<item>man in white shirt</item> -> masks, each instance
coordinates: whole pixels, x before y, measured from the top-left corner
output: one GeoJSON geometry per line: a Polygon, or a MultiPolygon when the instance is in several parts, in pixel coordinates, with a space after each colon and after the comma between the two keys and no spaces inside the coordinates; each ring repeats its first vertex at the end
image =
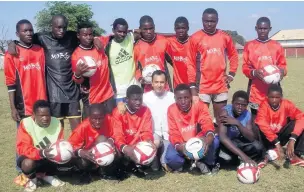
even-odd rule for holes
{"type": "Polygon", "coordinates": [[[171,92],[164,90],[167,83],[167,77],[164,71],[158,70],[152,73],[152,86],[153,90],[143,94],[143,104],[147,106],[150,110],[152,114],[153,122],[153,126],[154,142],[158,149],[158,153],[161,158],[155,158],[154,162],[153,162],[151,167],[153,171],[158,171],[160,167],[160,162],[167,171],[164,159],[167,147],[169,143],[168,138],[169,137],[168,132],[167,112],[168,108],[171,104],[175,103],[174,94],[171,92]]]}

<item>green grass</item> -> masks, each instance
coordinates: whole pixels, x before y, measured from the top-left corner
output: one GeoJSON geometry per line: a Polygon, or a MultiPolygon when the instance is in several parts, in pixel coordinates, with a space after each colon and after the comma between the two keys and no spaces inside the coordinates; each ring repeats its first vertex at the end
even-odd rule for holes
{"type": "MultiPolygon", "coordinates": [[[[48,186],[40,188],[36,191],[55,191],[59,192],[68,191],[79,191],[83,192],[104,191],[110,192],[115,191],[126,191],[130,192],[137,191],[153,191],[157,192],[170,191],[178,192],[181,191],[244,191],[248,192],[253,191],[304,191],[304,169],[299,167],[292,167],[288,170],[283,168],[276,170],[273,166],[269,165],[261,171],[261,176],[259,182],[253,185],[245,185],[238,182],[235,171],[221,170],[219,174],[211,177],[203,176],[195,176],[187,173],[177,174],[155,174],[143,179],[139,179],[132,177],[122,182],[118,183],[107,181],[96,181],[86,186],[76,186],[69,184],[61,188],[57,189],[48,186]]],[[[4,76],[2,71],[0,71],[0,118],[1,122],[0,149],[1,172],[0,179],[0,191],[22,191],[21,187],[15,185],[12,180],[16,177],[15,167],[15,147],[16,127],[15,123],[11,120],[7,90],[4,84],[4,76]]],[[[285,97],[293,101],[304,111],[304,99],[301,94],[304,92],[304,82],[301,77],[304,73],[304,59],[288,59],[288,76],[284,79],[282,84],[285,97]]],[[[234,91],[242,89],[246,90],[248,81],[241,72],[241,68],[239,68],[235,81],[231,84],[230,99],[234,91]]],[[[69,135],[69,129],[67,124],[66,137],[69,135]]]]}

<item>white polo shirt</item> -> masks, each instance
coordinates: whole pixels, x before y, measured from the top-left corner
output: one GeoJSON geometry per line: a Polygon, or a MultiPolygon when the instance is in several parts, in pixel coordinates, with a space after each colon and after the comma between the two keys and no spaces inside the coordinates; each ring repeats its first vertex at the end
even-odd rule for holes
{"type": "Polygon", "coordinates": [[[153,90],[151,91],[143,94],[143,104],[147,106],[150,110],[152,114],[153,122],[153,133],[158,135],[164,139],[167,140],[169,139],[168,130],[167,114],[168,108],[171,104],[175,103],[174,94],[171,92],[166,92],[161,96],[160,97],[156,95],[154,91],[153,90]]]}

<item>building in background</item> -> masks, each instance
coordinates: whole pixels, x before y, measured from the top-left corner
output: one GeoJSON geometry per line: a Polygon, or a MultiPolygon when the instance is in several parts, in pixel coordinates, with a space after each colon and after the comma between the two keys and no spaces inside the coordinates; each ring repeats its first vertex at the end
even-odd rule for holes
{"type": "Polygon", "coordinates": [[[0,49],[0,70],[3,70],[4,66],[4,54],[0,49]]]}
{"type": "Polygon", "coordinates": [[[290,30],[281,30],[274,34],[274,35],[270,38],[277,41],[281,44],[284,49],[284,52],[286,57],[303,58],[304,56],[304,29],[292,29],[290,30]]]}

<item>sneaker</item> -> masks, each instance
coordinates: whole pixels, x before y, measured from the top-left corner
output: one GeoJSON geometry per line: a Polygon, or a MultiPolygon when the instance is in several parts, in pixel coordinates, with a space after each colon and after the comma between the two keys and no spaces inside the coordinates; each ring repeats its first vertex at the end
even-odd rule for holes
{"type": "Polygon", "coordinates": [[[211,171],[211,175],[214,175],[218,173],[220,169],[220,165],[221,164],[217,163],[212,167],[211,171]]]}
{"type": "Polygon", "coordinates": [[[266,157],[265,159],[258,163],[258,165],[257,165],[259,169],[260,169],[264,168],[267,164],[268,163],[268,159],[266,157]]]}
{"type": "Polygon", "coordinates": [[[154,159],[151,164],[151,167],[152,171],[156,172],[159,171],[160,167],[160,162],[158,158],[157,157],[155,158],[154,159]]]}
{"type": "Polygon", "coordinates": [[[144,172],[141,168],[142,167],[136,166],[131,169],[132,174],[139,178],[142,178],[146,176],[148,174],[144,172]]]}
{"type": "Polygon", "coordinates": [[[65,182],[64,182],[57,178],[53,176],[45,176],[41,178],[43,179],[42,180],[46,182],[47,183],[48,183],[54,187],[60,187],[65,185],[65,182]]]}
{"type": "Polygon", "coordinates": [[[299,166],[304,167],[304,160],[297,156],[294,157],[294,158],[290,160],[290,164],[296,166],[296,165],[299,166]]]}
{"type": "Polygon", "coordinates": [[[92,182],[92,177],[90,173],[84,172],[80,175],[79,182],[79,183],[83,185],[88,184],[92,182]]]}
{"type": "Polygon", "coordinates": [[[29,179],[27,183],[26,183],[24,187],[25,187],[24,190],[26,192],[32,192],[36,190],[37,188],[37,178],[33,178],[35,179],[29,179]]]}
{"type": "Polygon", "coordinates": [[[201,172],[203,175],[211,175],[211,171],[210,170],[206,164],[202,162],[196,162],[195,165],[201,172]]]}

